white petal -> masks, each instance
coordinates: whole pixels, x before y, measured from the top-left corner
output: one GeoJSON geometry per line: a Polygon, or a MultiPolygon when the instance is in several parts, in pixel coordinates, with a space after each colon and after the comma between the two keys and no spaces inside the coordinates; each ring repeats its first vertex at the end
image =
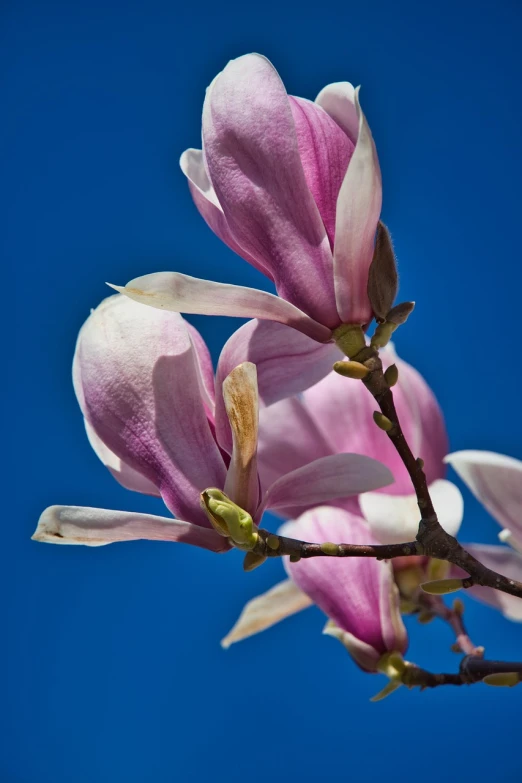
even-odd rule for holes
{"type": "Polygon", "coordinates": [[[331,330],[315,321],[289,302],[265,291],[234,285],[204,280],[174,272],[158,272],[133,279],[124,287],[109,284],[112,288],[138,302],[153,307],[180,313],[215,315],[265,319],[284,323],[320,342],[327,342],[331,337],[331,330]]]}
{"type": "Polygon", "coordinates": [[[249,601],[243,609],[238,620],[229,633],[221,642],[222,647],[227,648],[232,644],[267,629],[278,622],[312,605],[311,599],[298,588],[292,580],[288,579],[278,584],[265,593],[249,601]]]}
{"type": "MultiPolygon", "coordinates": [[[[366,493],[359,498],[362,512],[376,538],[384,544],[400,543],[415,540],[420,519],[420,514],[415,495],[399,496],[393,496],[380,493],[366,493]]],[[[429,488],[433,503],[442,527],[451,535],[455,536],[461,525],[463,514],[463,498],[457,486],[446,480],[440,479],[432,483],[429,488]]]]}
{"type": "Polygon", "coordinates": [[[51,506],[44,510],[39,520],[37,528],[32,538],[39,542],[59,544],[78,544],[90,546],[99,546],[115,542],[144,539],[170,541],[191,544],[215,551],[225,551],[229,548],[226,540],[212,530],[179,520],[151,515],[86,507],[64,506],[51,506]]]}

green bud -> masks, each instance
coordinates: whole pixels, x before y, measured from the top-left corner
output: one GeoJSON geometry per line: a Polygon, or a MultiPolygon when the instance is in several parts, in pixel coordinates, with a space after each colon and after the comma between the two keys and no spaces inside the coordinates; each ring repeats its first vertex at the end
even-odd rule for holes
{"type": "Polygon", "coordinates": [[[330,542],[325,542],[320,545],[321,550],[325,555],[329,555],[333,556],[338,554],[339,550],[339,546],[337,544],[330,542]]]}
{"type": "Polygon", "coordinates": [[[385,379],[389,387],[393,387],[397,383],[399,375],[398,369],[396,365],[392,363],[386,370],[384,374],[385,379]]]}
{"type": "Polygon", "coordinates": [[[512,687],[520,683],[520,674],[513,672],[509,672],[507,673],[496,673],[488,675],[481,680],[486,684],[492,686],[497,686],[512,687]]]}
{"type": "Polygon", "coordinates": [[[418,615],[418,622],[421,624],[427,624],[431,622],[434,618],[436,616],[431,612],[428,610],[422,610],[418,615]]]}
{"type": "Polygon", "coordinates": [[[391,420],[379,411],[375,411],[373,414],[373,418],[376,425],[385,432],[389,432],[394,426],[391,420]]]}
{"type": "Polygon", "coordinates": [[[225,493],[218,489],[212,488],[201,493],[201,502],[213,527],[218,533],[231,539],[236,546],[249,550],[253,548],[258,540],[258,528],[254,523],[250,514],[242,509],[229,498],[225,493]]]}
{"type": "Polygon", "coordinates": [[[294,555],[290,555],[289,560],[293,563],[299,562],[301,558],[301,555],[297,554],[292,554],[294,555]]]}
{"type": "Polygon", "coordinates": [[[425,463],[423,459],[420,457],[419,456],[416,460],[417,463],[420,469],[423,470],[424,468],[425,463]]]}
{"type": "Polygon", "coordinates": [[[258,554],[250,551],[246,553],[243,563],[243,569],[248,572],[253,570],[265,562],[267,559],[266,555],[258,554]]]}
{"type": "Polygon", "coordinates": [[[450,564],[446,561],[435,558],[429,558],[426,574],[428,582],[441,580],[446,578],[450,569],[450,564]]]}
{"type": "Polygon", "coordinates": [[[455,599],[453,602],[453,607],[452,605],[453,611],[459,616],[463,616],[465,607],[463,601],[460,599],[455,599]]]}
{"type": "Polygon", "coordinates": [[[390,322],[386,321],[378,325],[371,339],[371,346],[375,348],[383,348],[388,344],[395,329],[396,329],[396,325],[390,322]]]}
{"type": "Polygon", "coordinates": [[[280,546],[280,540],[278,536],[271,534],[266,539],[266,543],[268,547],[274,551],[276,551],[280,546]]]}
{"type": "Polygon", "coordinates": [[[362,363],[354,361],[336,361],[333,366],[334,371],[341,375],[341,376],[359,380],[365,378],[369,372],[368,368],[362,363]]]}
{"type": "Polygon", "coordinates": [[[443,595],[455,592],[463,588],[463,579],[450,578],[448,579],[442,579],[421,584],[421,589],[425,592],[432,595],[443,595]]]}
{"type": "Polygon", "coordinates": [[[342,324],[333,331],[334,339],[337,345],[344,355],[350,358],[356,356],[362,349],[366,347],[366,342],[363,330],[361,325],[353,324],[342,324]]]}

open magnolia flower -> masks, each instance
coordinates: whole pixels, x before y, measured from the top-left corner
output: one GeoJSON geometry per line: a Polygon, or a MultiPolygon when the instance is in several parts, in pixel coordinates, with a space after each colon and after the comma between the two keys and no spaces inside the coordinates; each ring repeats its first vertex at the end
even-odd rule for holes
{"type": "MultiPolygon", "coordinates": [[[[419,521],[419,511],[409,476],[387,436],[375,426],[372,417],[375,403],[361,382],[347,380],[333,372],[300,396],[282,401],[260,411],[259,467],[264,482],[276,481],[285,469],[297,470],[309,460],[320,458],[348,448],[381,460],[394,474],[395,483],[383,491],[371,492],[308,511],[300,517],[303,508],[289,507],[280,510],[297,520],[284,526],[284,535],[311,541],[345,543],[397,543],[415,540],[419,521]],[[280,436],[276,447],[275,432],[280,436]]],[[[247,604],[235,626],[222,642],[226,646],[265,629],[313,603],[319,605],[331,620],[326,631],[343,641],[359,665],[368,670],[377,670],[380,657],[388,652],[403,652],[403,635],[396,620],[398,609],[397,593],[392,577],[392,565],[365,558],[316,558],[286,565],[290,578],[247,604]],[[364,664],[360,648],[368,653],[364,664]]],[[[384,365],[397,364],[399,380],[394,389],[395,404],[406,437],[416,454],[422,457],[431,495],[442,525],[452,536],[458,532],[463,514],[463,502],[458,488],[444,478],[447,437],[442,413],[429,386],[415,369],[397,357],[393,345],[380,352],[384,365]]],[[[400,559],[392,561],[394,569],[401,566],[400,559]]],[[[407,567],[413,564],[413,558],[404,558],[407,567]]]]}
{"type": "MultiPolygon", "coordinates": [[[[500,540],[510,545],[510,547],[480,544],[464,544],[465,548],[485,566],[512,579],[522,580],[522,461],[503,455],[487,451],[468,450],[449,454],[445,461],[451,465],[473,493],[503,528],[499,535],[500,540]]],[[[476,598],[500,610],[509,619],[522,622],[522,599],[488,587],[474,586],[467,591],[476,598]]],[[[455,576],[462,576],[462,572],[454,568],[455,576]]]]}
{"type": "Polygon", "coordinates": [[[140,306],[121,295],[110,297],[94,310],[80,331],[73,366],[74,385],[92,447],[117,480],[129,489],[161,497],[176,519],[105,509],[54,506],[44,510],[33,538],[44,542],[96,545],[139,538],[185,542],[218,552],[230,549],[230,542],[212,528],[208,513],[201,507],[201,493],[210,487],[222,491],[257,523],[265,509],[315,505],[336,498],[382,487],[393,480],[389,469],[374,459],[357,454],[336,454],[310,462],[270,483],[260,482],[257,469],[258,393],[256,366],[246,361],[238,366],[217,386],[216,395],[222,399],[222,413],[216,412],[213,370],[209,353],[199,333],[179,315],[140,306]]]}
{"type": "Polygon", "coordinates": [[[381,175],[372,134],[359,104],[358,93],[348,81],[325,86],[314,102],[288,95],[276,70],[264,57],[251,53],[230,62],[208,87],[203,109],[202,132],[203,150],[189,149],[181,156],[181,164],[197,207],[209,226],[225,243],[274,283],[278,296],[254,289],[201,280],[173,272],[163,272],[136,278],[119,290],[141,303],[178,312],[223,315],[265,319],[291,326],[318,342],[327,344],[340,324],[369,324],[374,314],[367,290],[382,200],[381,175]]]}

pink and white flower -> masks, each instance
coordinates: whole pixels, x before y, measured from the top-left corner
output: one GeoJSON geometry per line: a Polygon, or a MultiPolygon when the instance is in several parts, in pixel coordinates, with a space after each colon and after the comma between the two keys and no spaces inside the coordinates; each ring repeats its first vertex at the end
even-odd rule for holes
{"type": "MultiPolygon", "coordinates": [[[[88,318],[78,338],[73,368],[74,385],[92,447],[117,480],[128,489],[161,497],[176,519],[101,509],[53,506],[42,513],[34,539],[47,542],[98,545],[116,541],[145,538],[185,542],[220,552],[230,548],[227,540],[214,531],[200,504],[200,493],[209,487],[221,490],[258,522],[264,509],[323,503],[333,498],[378,488],[393,481],[390,471],[376,460],[355,454],[336,454],[314,461],[286,473],[273,482],[260,481],[257,468],[258,413],[258,384],[256,366],[247,361],[238,365],[214,388],[214,377],[210,355],[199,333],[179,315],[140,306],[119,294],[104,301],[88,318]],[[222,401],[216,414],[216,396],[222,401]]],[[[270,386],[271,377],[261,365],[260,385],[270,386]]]]}
{"type": "MultiPolygon", "coordinates": [[[[283,525],[283,534],[308,541],[347,543],[396,543],[414,540],[418,528],[419,512],[409,476],[387,437],[373,422],[374,401],[362,383],[345,379],[333,372],[300,396],[281,401],[260,411],[259,469],[264,481],[275,481],[284,469],[294,470],[309,459],[316,459],[348,448],[381,459],[394,474],[395,483],[384,490],[337,501],[302,513],[303,508],[289,507],[277,511],[297,520],[283,525]],[[275,432],[280,436],[276,447],[275,432]]],[[[402,625],[393,573],[396,565],[365,558],[319,558],[285,564],[289,578],[247,604],[237,622],[222,643],[226,646],[267,628],[279,621],[315,603],[322,608],[331,621],[324,630],[342,640],[360,667],[375,672],[380,657],[388,652],[405,652],[406,638],[402,625]]],[[[462,497],[457,487],[445,479],[444,458],[447,452],[447,437],[442,413],[432,391],[419,373],[396,355],[391,344],[380,353],[386,367],[395,362],[400,378],[394,389],[395,404],[407,439],[415,453],[423,458],[432,496],[443,526],[454,536],[458,530],[463,516],[462,497]]]]}
{"type": "MultiPolygon", "coordinates": [[[[486,451],[466,450],[451,454],[446,457],[446,462],[450,464],[476,497],[503,528],[499,535],[500,540],[510,546],[500,546],[481,544],[464,544],[465,548],[485,566],[512,579],[522,580],[522,461],[508,456],[486,451]]],[[[488,587],[474,586],[466,591],[485,603],[498,609],[509,619],[522,622],[522,599],[488,587]]],[[[463,573],[455,571],[455,575],[460,577],[463,573]]]]}
{"type": "Polygon", "coordinates": [[[377,154],[369,127],[359,104],[358,91],[348,81],[327,85],[314,102],[288,95],[278,73],[267,59],[255,53],[230,61],[208,88],[203,108],[202,135],[203,150],[189,149],[182,154],[181,165],[196,205],[209,227],[230,247],[274,283],[278,296],[258,290],[202,280],[174,272],[161,272],[134,279],[121,291],[138,302],[178,312],[213,314],[265,319],[291,326],[319,343],[329,343],[334,329],[342,324],[369,324],[373,315],[367,292],[368,274],[372,259],[382,199],[381,177],[377,154]]]}

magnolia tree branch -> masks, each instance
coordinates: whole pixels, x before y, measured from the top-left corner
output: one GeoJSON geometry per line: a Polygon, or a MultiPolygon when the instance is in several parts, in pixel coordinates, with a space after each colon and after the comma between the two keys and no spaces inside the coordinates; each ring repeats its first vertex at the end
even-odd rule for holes
{"type": "Polygon", "coordinates": [[[363,349],[355,359],[361,362],[369,371],[363,382],[377,402],[382,413],[391,424],[386,433],[402,460],[410,476],[417,498],[421,519],[417,536],[417,541],[426,555],[450,562],[466,571],[470,578],[464,580],[463,587],[470,587],[475,584],[490,587],[522,598],[522,583],[499,574],[484,566],[464,549],[455,538],[448,534],[440,525],[429,492],[422,461],[413,454],[403,434],[394,403],[392,391],[385,378],[381,360],[376,349],[370,347],[363,349]]]}
{"type": "Polygon", "coordinates": [[[443,685],[468,685],[483,681],[492,685],[515,685],[522,681],[522,663],[512,662],[488,661],[479,656],[470,654],[463,657],[458,673],[445,673],[435,674],[409,663],[402,679],[402,683],[410,687],[431,688],[443,685]]]}
{"type": "Polygon", "coordinates": [[[435,596],[419,591],[415,599],[420,609],[440,619],[449,625],[455,635],[455,644],[453,648],[455,652],[461,652],[468,656],[472,656],[482,658],[484,653],[484,648],[479,646],[475,646],[469,636],[464,623],[463,616],[464,605],[459,601],[455,601],[453,607],[447,606],[439,596],[435,596]]]}

